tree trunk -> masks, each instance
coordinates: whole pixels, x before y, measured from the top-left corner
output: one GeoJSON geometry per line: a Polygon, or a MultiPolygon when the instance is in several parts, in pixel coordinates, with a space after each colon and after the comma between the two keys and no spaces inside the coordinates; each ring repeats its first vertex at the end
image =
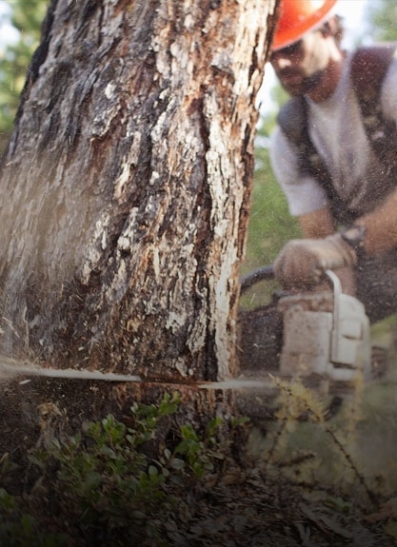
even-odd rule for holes
{"type": "Polygon", "coordinates": [[[153,379],[223,379],[236,372],[235,347],[235,323],[238,298],[238,269],[244,249],[254,158],[253,142],[257,113],[254,104],[262,78],[276,0],[53,0],[44,25],[41,45],[33,58],[11,140],[3,160],[0,182],[1,203],[0,302],[3,317],[0,350],[8,356],[33,359],[59,367],[74,367],[129,372],[153,379]]]}

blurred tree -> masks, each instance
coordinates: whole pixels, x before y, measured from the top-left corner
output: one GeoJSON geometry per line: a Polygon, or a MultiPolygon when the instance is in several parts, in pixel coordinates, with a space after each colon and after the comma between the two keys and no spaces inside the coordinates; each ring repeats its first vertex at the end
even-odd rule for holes
{"type": "Polygon", "coordinates": [[[48,5],[48,0],[9,0],[8,5],[11,9],[10,22],[19,31],[19,40],[15,43],[5,45],[3,50],[0,54],[0,148],[2,148],[10,136],[15,115],[19,103],[19,99],[26,77],[26,71],[34,51],[39,43],[41,24],[44,18],[48,5]]]}
{"type": "Polygon", "coordinates": [[[397,2],[389,0],[376,0],[376,2],[370,2],[368,10],[368,21],[371,27],[371,35],[375,41],[392,41],[397,40],[397,2]]]}

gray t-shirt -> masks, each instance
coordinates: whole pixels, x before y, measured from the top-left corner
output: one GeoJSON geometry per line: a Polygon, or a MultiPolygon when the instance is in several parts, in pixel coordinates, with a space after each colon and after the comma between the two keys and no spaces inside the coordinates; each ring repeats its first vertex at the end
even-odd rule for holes
{"type": "MultiPolygon", "coordinates": [[[[308,126],[311,139],[332,177],[334,188],[348,208],[362,214],[372,210],[382,202],[391,189],[393,182],[385,175],[383,166],[376,157],[368,141],[362,121],[360,110],[350,77],[350,68],[351,56],[346,62],[339,84],[333,96],[320,103],[315,103],[307,98],[309,115],[308,126]]],[[[298,216],[312,212],[327,205],[326,192],[314,178],[299,176],[296,150],[278,126],[271,137],[271,162],[276,177],[286,195],[291,215],[298,216]]],[[[385,118],[397,122],[397,53],[389,68],[382,87],[381,100],[382,111],[385,118]]]]}

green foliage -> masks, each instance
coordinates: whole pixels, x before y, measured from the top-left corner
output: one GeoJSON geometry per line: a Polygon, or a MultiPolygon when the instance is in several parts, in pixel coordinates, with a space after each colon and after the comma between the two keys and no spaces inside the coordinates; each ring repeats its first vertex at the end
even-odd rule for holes
{"type": "Polygon", "coordinates": [[[209,422],[205,436],[202,440],[190,423],[181,427],[181,434],[182,440],[175,449],[175,453],[184,457],[191,469],[195,477],[199,478],[203,477],[206,472],[213,472],[215,469],[214,461],[222,462],[226,457],[219,449],[216,436],[218,429],[222,422],[217,418],[209,422]]]}
{"type": "Polygon", "coordinates": [[[377,0],[376,2],[372,2],[369,4],[368,17],[371,27],[371,36],[376,41],[393,41],[397,39],[397,3],[390,0],[377,0]]]}
{"type": "MultiPolygon", "coordinates": [[[[354,489],[363,502],[376,505],[381,493],[379,486],[375,488],[372,480],[359,458],[354,445],[355,437],[360,423],[363,419],[363,378],[358,378],[350,387],[349,399],[344,401],[342,409],[331,420],[332,408],[331,400],[322,396],[320,386],[316,389],[306,387],[298,378],[291,381],[275,379],[279,392],[275,421],[269,428],[267,439],[262,445],[264,465],[269,476],[278,475],[283,469],[283,476],[289,480],[313,489],[319,485],[324,488],[331,484],[347,495],[354,489]]],[[[330,504],[335,503],[334,508],[346,510],[347,506],[335,500],[328,499],[330,504]]]]}
{"type": "MultiPolygon", "coordinates": [[[[5,547],[28,545],[34,546],[71,545],[78,536],[80,545],[106,544],[111,541],[121,545],[170,545],[162,535],[162,528],[175,508],[178,491],[198,487],[200,479],[221,469],[227,450],[227,443],[221,446],[218,434],[223,421],[214,418],[200,434],[190,423],[176,427],[172,421],[180,403],[179,395],[173,396],[166,395],[158,405],[133,405],[130,415],[121,423],[112,414],[99,421],[86,424],[76,435],[59,439],[53,438],[49,448],[35,448],[30,455],[31,472],[36,478],[32,487],[21,496],[13,496],[4,489],[0,489],[0,546],[5,547]]],[[[28,475],[22,482],[32,482],[28,475]]],[[[234,427],[241,425],[235,421],[234,427]]],[[[3,474],[7,473],[7,464],[3,474]]]]}
{"type": "Polygon", "coordinates": [[[0,53],[0,134],[3,142],[10,134],[14,117],[19,103],[20,94],[25,82],[27,69],[34,51],[39,44],[41,24],[43,20],[49,3],[48,0],[9,0],[8,4],[11,9],[11,23],[19,32],[19,38],[16,43],[5,46],[4,51],[0,53]]]}
{"type": "Polygon", "coordinates": [[[62,534],[43,533],[40,529],[36,520],[31,515],[24,513],[20,506],[20,500],[13,496],[7,493],[5,489],[0,488],[0,545],[7,547],[60,547],[68,545],[66,537],[62,534]]]}
{"type": "MultiPolygon", "coordinates": [[[[279,251],[289,239],[301,237],[301,232],[297,220],[289,214],[287,202],[285,197],[272,172],[269,155],[269,151],[265,148],[258,147],[256,151],[256,168],[254,179],[251,214],[249,222],[246,255],[245,260],[241,268],[241,276],[261,266],[272,264],[279,251]]],[[[257,307],[268,302],[272,293],[277,287],[276,283],[267,281],[255,285],[241,300],[241,308],[257,307]]]]}
{"type": "MultiPolygon", "coordinates": [[[[278,82],[271,90],[271,97],[275,106],[265,114],[261,116],[256,143],[255,157],[256,161],[253,184],[252,203],[247,238],[246,256],[241,268],[241,275],[244,275],[259,267],[272,264],[278,253],[287,241],[301,236],[301,231],[297,220],[289,214],[287,202],[284,194],[277,182],[272,170],[269,149],[270,136],[276,125],[276,116],[281,105],[289,98],[278,82]]],[[[266,281],[255,285],[248,293],[241,298],[240,303],[242,308],[254,308],[268,303],[274,290],[279,288],[275,282],[266,281]]]]}
{"type": "Polygon", "coordinates": [[[249,227],[247,247],[247,258],[245,266],[245,270],[267,264],[271,264],[278,252],[287,240],[299,234],[298,222],[289,215],[287,203],[283,193],[272,174],[268,150],[258,148],[256,157],[257,161],[257,168],[254,179],[253,198],[249,227]]]}

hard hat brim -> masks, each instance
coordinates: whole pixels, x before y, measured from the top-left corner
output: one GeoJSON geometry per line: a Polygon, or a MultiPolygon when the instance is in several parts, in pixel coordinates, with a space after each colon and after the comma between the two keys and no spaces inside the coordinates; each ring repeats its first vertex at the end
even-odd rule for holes
{"type": "Polygon", "coordinates": [[[272,45],[272,51],[277,51],[277,50],[288,46],[302,38],[303,35],[312,30],[321,26],[322,23],[330,16],[330,12],[338,0],[325,0],[323,5],[317,10],[293,27],[285,29],[281,32],[276,32],[272,45]]]}

